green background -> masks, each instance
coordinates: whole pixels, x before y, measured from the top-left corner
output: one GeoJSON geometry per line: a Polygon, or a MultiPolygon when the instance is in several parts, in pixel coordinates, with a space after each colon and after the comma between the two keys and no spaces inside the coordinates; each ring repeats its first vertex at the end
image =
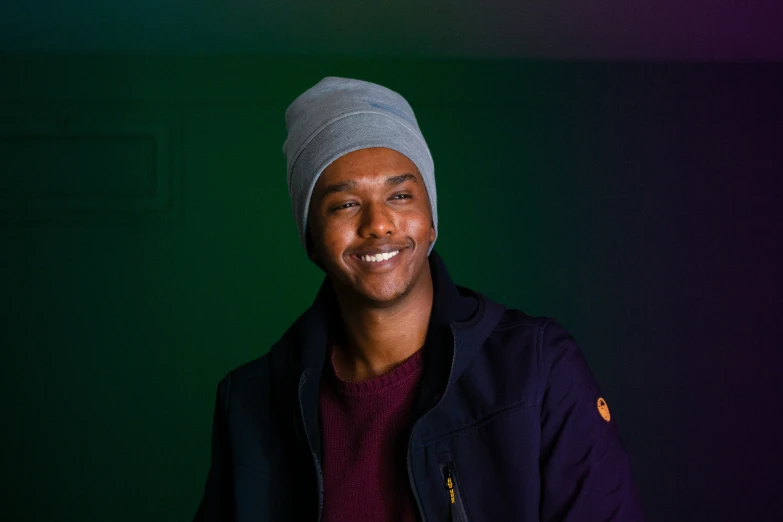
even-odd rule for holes
{"type": "MultiPolygon", "coordinates": [[[[707,520],[723,514],[760,520],[771,513],[757,501],[776,489],[773,482],[745,484],[749,461],[772,472],[781,428],[773,427],[753,443],[752,455],[724,454],[723,448],[761,429],[762,415],[748,403],[781,390],[761,356],[748,364],[737,351],[774,352],[768,339],[748,335],[777,323],[771,307],[780,303],[762,275],[774,272],[779,223],[758,217],[779,201],[780,105],[781,67],[761,64],[616,64],[518,61],[211,58],[180,57],[0,55],[0,151],[2,174],[0,280],[4,297],[0,380],[5,401],[2,436],[2,520],[90,521],[187,520],[195,513],[208,468],[211,419],[216,383],[233,367],[263,354],[312,300],[323,275],[308,261],[299,243],[286,191],[283,112],[294,97],[328,74],[379,82],[403,94],[412,105],[434,157],[440,220],[439,250],[456,282],[530,314],[555,316],[579,340],[619,425],[651,520],[707,520]],[[752,250],[755,270],[744,272],[740,286],[731,255],[752,250]],[[754,302],[756,308],[736,307],[729,322],[725,303],[754,302]],[[740,492],[731,503],[714,501],[716,492],[740,492]],[[746,411],[741,425],[727,412],[746,411]],[[755,391],[739,385],[753,379],[755,391]]],[[[780,406],[770,405],[762,416],[780,413],[780,406]]]]}

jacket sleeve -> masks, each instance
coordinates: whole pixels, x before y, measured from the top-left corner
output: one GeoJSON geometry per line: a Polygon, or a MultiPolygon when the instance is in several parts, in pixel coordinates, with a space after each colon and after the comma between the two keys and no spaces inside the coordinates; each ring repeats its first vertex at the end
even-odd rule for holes
{"type": "Polygon", "coordinates": [[[546,381],[541,409],[541,490],[540,521],[545,522],[635,522],[644,520],[640,499],[633,480],[628,456],[622,444],[614,418],[575,339],[557,321],[551,320],[541,327],[541,362],[546,381]]]}
{"type": "Polygon", "coordinates": [[[194,522],[229,522],[234,521],[232,463],[231,453],[228,435],[228,428],[227,415],[230,391],[230,373],[218,385],[213,418],[211,453],[211,462],[203,495],[194,518],[194,522]]]}

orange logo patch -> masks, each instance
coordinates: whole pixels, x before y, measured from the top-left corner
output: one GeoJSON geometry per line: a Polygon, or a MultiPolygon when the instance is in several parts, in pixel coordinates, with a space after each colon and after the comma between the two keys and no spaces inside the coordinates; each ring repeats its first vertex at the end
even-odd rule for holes
{"type": "Polygon", "coordinates": [[[610,412],[607,404],[605,400],[600,396],[597,400],[597,408],[599,413],[603,419],[607,422],[609,422],[611,418],[610,412]]]}

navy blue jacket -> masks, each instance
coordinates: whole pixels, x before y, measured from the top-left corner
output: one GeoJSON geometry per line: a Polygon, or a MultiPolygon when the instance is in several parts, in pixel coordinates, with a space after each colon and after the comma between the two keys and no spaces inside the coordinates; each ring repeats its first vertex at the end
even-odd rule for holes
{"type": "MultiPolygon", "coordinates": [[[[520,311],[508,309],[478,293],[453,284],[440,257],[434,252],[429,256],[435,294],[424,354],[424,369],[411,426],[407,433],[407,474],[422,522],[460,521],[563,521],[643,521],[643,515],[626,453],[610,412],[600,404],[601,392],[574,338],[553,319],[529,316],[520,311]]],[[[194,520],[198,522],[318,521],[322,518],[323,488],[318,392],[328,341],[340,318],[335,296],[327,276],[312,306],[293,324],[267,354],[228,373],[218,386],[212,434],[212,458],[204,494],[194,520]]]]}

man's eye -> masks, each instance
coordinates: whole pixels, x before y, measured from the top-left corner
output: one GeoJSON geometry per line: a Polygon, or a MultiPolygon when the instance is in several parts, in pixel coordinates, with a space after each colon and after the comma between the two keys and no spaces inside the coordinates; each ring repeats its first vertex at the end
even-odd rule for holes
{"type": "Polygon", "coordinates": [[[411,195],[407,194],[398,194],[393,196],[392,195],[392,199],[407,199],[411,198],[411,195]]]}
{"type": "Polygon", "coordinates": [[[357,204],[354,202],[349,202],[337,206],[332,209],[335,211],[336,211],[348,208],[357,204]]]}

